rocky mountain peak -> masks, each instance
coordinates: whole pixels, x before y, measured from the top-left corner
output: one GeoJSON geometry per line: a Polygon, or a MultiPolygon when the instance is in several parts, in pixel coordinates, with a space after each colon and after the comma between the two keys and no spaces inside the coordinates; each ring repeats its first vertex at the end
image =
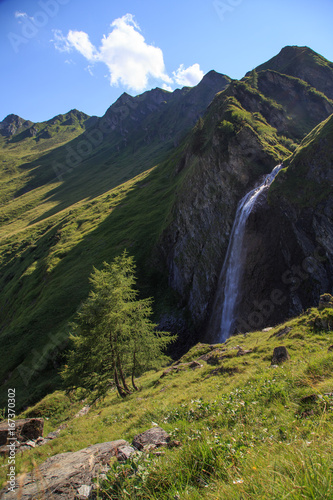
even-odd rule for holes
{"type": "Polygon", "coordinates": [[[257,72],[264,70],[273,70],[277,72],[298,78],[308,83],[313,87],[324,94],[331,99],[333,99],[333,63],[329,61],[322,56],[306,46],[301,47],[297,46],[286,46],[275,56],[265,63],[256,68],[257,72]]]}
{"type": "Polygon", "coordinates": [[[5,118],[0,124],[0,134],[7,137],[11,136],[26,129],[30,127],[33,123],[30,121],[25,120],[17,115],[13,114],[8,114],[5,118]]]}

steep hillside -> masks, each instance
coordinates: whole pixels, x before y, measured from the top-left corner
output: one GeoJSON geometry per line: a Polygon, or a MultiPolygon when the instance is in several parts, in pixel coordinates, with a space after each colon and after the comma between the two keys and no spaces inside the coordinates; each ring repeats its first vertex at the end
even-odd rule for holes
{"type": "Polygon", "coordinates": [[[237,312],[238,328],[243,331],[275,323],[283,317],[291,317],[310,307],[318,298],[320,294],[332,290],[333,262],[332,250],[333,246],[333,177],[333,114],[328,119],[315,128],[302,142],[277,176],[268,192],[268,202],[263,198],[250,215],[246,232],[247,256],[244,265],[244,275],[237,312]],[[278,303],[272,302],[272,294],[279,295],[278,303]]]}
{"type": "MultiPolygon", "coordinates": [[[[320,84],[331,64],[320,56],[303,59],[303,48],[292,48],[302,63],[316,73],[316,80],[302,81],[300,72],[291,75],[276,66],[258,69],[239,81],[232,81],[226,76],[210,71],[194,89],[186,88],[171,93],[157,88],[134,98],[125,93],[110,107],[102,118],[89,117],[75,110],[41,124],[30,124],[16,118],[8,118],[3,129],[16,134],[0,136],[3,165],[1,172],[0,241],[0,340],[10,347],[0,365],[0,381],[19,387],[17,404],[21,406],[39,398],[58,383],[56,372],[62,361],[62,353],[68,334],[68,322],[88,293],[88,279],[93,267],[100,267],[104,261],[110,261],[125,248],[135,257],[139,272],[138,286],[143,296],[154,296],[155,318],[162,328],[180,334],[173,354],[183,352],[205,336],[216,342],[208,328],[214,307],[219,278],[227,250],[238,201],[279,163],[300,154],[299,143],[310,131],[333,112],[333,105],[326,90],[320,84]]],[[[249,314],[252,299],[263,300],[277,278],[265,264],[258,273],[264,273],[255,296],[253,289],[257,282],[246,275],[243,315],[249,314]]],[[[265,220],[261,226],[267,237],[280,238],[282,260],[293,254],[293,228],[281,237],[275,233],[280,221],[272,217],[272,226],[265,220]]],[[[319,291],[329,291],[328,268],[326,264],[323,282],[308,281],[306,305],[315,304],[319,291]]],[[[311,248],[318,237],[331,229],[319,212],[313,211],[313,231],[306,234],[311,248]]],[[[265,318],[264,324],[279,321],[301,308],[292,306],[293,296],[271,316],[265,318]]],[[[254,252],[253,277],[257,271],[262,248],[261,241],[248,237],[249,250],[254,252]]],[[[308,179],[297,175],[285,184],[287,190],[301,193],[308,179]]],[[[316,187],[313,192],[325,204],[328,192],[316,187]]],[[[296,216],[291,222],[296,228],[300,225],[296,216]]],[[[324,209],[325,217],[329,219],[329,207],[324,209]]],[[[283,201],[276,212],[283,211],[283,201]]]]}
{"type": "MultiPolygon", "coordinates": [[[[266,70],[259,72],[254,80],[253,74],[238,82],[232,82],[226,90],[218,94],[210,106],[204,120],[193,133],[192,138],[176,171],[185,172],[183,186],[177,196],[169,226],[165,230],[160,242],[160,253],[168,268],[169,283],[181,296],[181,304],[189,308],[201,338],[205,329],[209,339],[213,341],[215,333],[207,331],[213,311],[218,281],[225,257],[238,202],[256,183],[276,165],[287,158],[296,147],[298,142],[317,124],[328,117],[333,111],[333,101],[300,79],[266,70]]],[[[285,311],[279,309],[276,315],[268,320],[283,320],[285,311]]],[[[261,254],[259,239],[252,250],[261,254]]],[[[272,276],[265,266],[266,277],[268,283],[272,276]]],[[[246,318],[249,313],[250,304],[244,311],[246,318]]],[[[247,289],[247,293],[252,297],[252,289],[247,289]]],[[[298,183],[306,182],[302,176],[298,183]]],[[[266,222],[262,227],[262,231],[266,231],[266,222]]],[[[317,296],[318,290],[312,293],[317,296]]]]}
{"type": "MultiPolygon", "coordinates": [[[[8,214],[6,218],[1,218],[1,226],[6,220],[13,221],[17,216],[16,211],[12,216],[10,215],[17,201],[13,201],[29,190],[30,179],[39,163],[45,155],[53,153],[60,147],[74,139],[95,123],[97,117],[91,117],[77,110],[73,110],[63,115],[58,115],[47,122],[33,123],[11,114],[0,123],[0,181],[0,204],[3,211],[7,212],[8,203],[8,214]]],[[[37,196],[35,202],[35,206],[43,199],[37,196]]],[[[50,190],[49,186],[46,191],[50,190]]]]}
{"type": "MultiPolygon", "coordinates": [[[[10,147],[14,148],[16,164],[7,172],[5,163],[3,183],[3,203],[0,208],[1,288],[0,304],[1,314],[1,338],[11,350],[2,362],[0,377],[3,382],[10,375],[8,382],[20,387],[26,383],[25,391],[19,391],[19,405],[48,391],[54,380],[55,371],[60,359],[57,353],[63,349],[67,334],[67,323],[88,292],[88,278],[94,266],[101,266],[103,261],[109,261],[125,247],[134,254],[141,270],[140,287],[146,295],[165,290],[165,274],[151,266],[151,253],[161,231],[181,178],[172,177],[173,165],[179,152],[173,146],[207,106],[217,91],[230,81],[222,75],[211,73],[194,89],[184,89],[170,93],[157,89],[137,97],[123,96],[108,110],[106,114],[75,139],[38,156],[19,157],[25,144],[32,150],[36,143],[35,138],[22,138],[12,146],[8,143],[3,150],[5,157],[10,147]],[[173,150],[173,155],[156,171],[151,170],[158,158],[163,158],[173,150]],[[160,139],[164,129],[169,131],[165,140],[160,139]],[[167,122],[176,118],[173,129],[167,122]],[[151,127],[151,136],[147,136],[147,126],[151,127]]],[[[159,304],[173,300],[170,292],[159,297],[159,304]]],[[[56,127],[57,116],[48,126],[56,127]]]]}
{"type": "Polygon", "coordinates": [[[287,46],[282,49],[280,53],[265,63],[256,68],[257,72],[264,70],[271,70],[298,78],[308,83],[331,99],[333,99],[333,63],[329,61],[319,54],[307,47],[287,46]]]}

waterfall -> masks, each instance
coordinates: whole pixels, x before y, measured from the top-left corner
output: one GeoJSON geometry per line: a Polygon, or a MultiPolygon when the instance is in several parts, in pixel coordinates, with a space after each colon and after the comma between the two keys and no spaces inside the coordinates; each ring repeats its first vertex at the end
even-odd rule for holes
{"type": "Polygon", "coordinates": [[[246,224],[247,220],[261,193],[268,188],[283,165],[276,166],[270,174],[266,175],[262,183],[244,196],[241,200],[238,205],[234,222],[230,238],[226,256],[220,276],[219,285],[223,287],[223,304],[218,336],[220,342],[226,341],[234,332],[236,318],[235,317],[236,306],[244,268],[244,263],[246,256],[246,248],[243,243],[246,224]]]}

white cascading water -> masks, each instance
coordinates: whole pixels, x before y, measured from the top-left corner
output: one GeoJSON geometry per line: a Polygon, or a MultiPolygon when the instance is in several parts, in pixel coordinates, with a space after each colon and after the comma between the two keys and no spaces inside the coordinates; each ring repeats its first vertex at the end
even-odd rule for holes
{"type": "Polygon", "coordinates": [[[266,176],[260,185],[252,190],[244,196],[238,205],[225,260],[220,277],[220,282],[222,282],[224,287],[224,296],[220,327],[219,342],[225,342],[233,332],[235,321],[235,313],[240,286],[243,273],[243,268],[246,255],[246,250],[243,244],[246,224],[247,220],[261,193],[268,188],[283,165],[276,166],[271,173],[266,176]]]}

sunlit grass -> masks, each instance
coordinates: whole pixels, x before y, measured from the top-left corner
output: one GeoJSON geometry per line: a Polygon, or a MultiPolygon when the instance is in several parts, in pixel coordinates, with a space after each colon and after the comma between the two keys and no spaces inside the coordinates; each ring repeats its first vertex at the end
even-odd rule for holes
{"type": "Polygon", "coordinates": [[[161,377],[163,370],[149,372],[138,379],[140,391],[122,400],[112,391],[105,400],[97,402],[86,416],[73,419],[74,414],[87,403],[58,391],[25,412],[22,416],[45,416],[46,432],[67,424],[59,438],[44,446],[18,456],[17,463],[18,471],[28,471],[34,463],[42,463],[48,456],[67,451],[75,451],[95,443],[120,439],[131,441],[136,434],[158,424],[171,434],[172,438],[181,442],[183,446],[167,449],[161,457],[149,452],[125,464],[114,463],[100,492],[100,498],[123,499],[231,499],[332,499],[333,397],[324,393],[331,393],[333,382],[333,353],[326,351],[333,342],[333,332],[317,328],[314,321],[332,318],[332,310],[313,310],[267,332],[256,332],[231,338],[225,345],[211,347],[201,343],[180,360],[186,363],[218,348],[224,348],[225,358],[211,365],[201,359],[202,368],[191,369],[186,364],[180,365],[177,373],[173,371],[161,377]],[[277,367],[271,367],[272,350],[279,345],[286,345],[292,359],[277,367]],[[291,330],[280,338],[274,335],[288,325],[291,330]],[[242,356],[236,356],[240,346],[253,352],[242,356]],[[303,398],[312,394],[318,395],[309,403],[303,403],[303,398]],[[233,371],[221,370],[229,368],[239,368],[233,371]]]}

